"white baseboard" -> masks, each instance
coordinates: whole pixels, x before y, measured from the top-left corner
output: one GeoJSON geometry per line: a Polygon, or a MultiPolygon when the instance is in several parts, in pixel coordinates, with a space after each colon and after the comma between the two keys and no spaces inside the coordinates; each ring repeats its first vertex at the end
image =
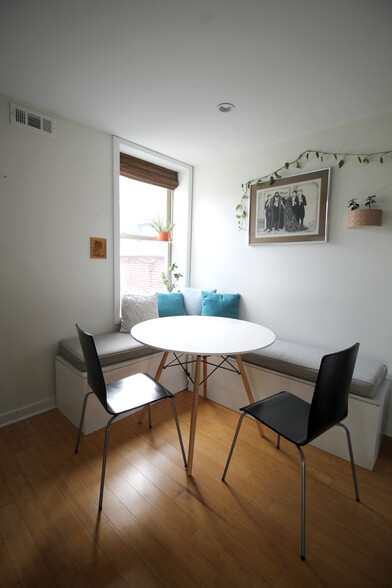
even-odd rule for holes
{"type": "Polygon", "coordinates": [[[0,428],[20,421],[55,408],[56,407],[55,396],[53,397],[28,405],[22,407],[15,410],[0,414],[0,428]]]}

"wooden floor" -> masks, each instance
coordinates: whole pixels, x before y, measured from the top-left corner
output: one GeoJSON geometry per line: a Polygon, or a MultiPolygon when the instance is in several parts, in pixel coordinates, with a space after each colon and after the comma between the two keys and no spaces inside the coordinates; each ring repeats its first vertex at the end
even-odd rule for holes
{"type": "MultiPolygon", "coordinates": [[[[315,586],[351,587],[392,586],[392,438],[385,439],[373,473],[357,467],[361,504],[355,501],[349,463],[310,446],[305,448],[307,460],[307,557],[304,563],[300,558],[300,463],[297,450],[282,439],[280,452],[275,447],[275,438],[270,432],[261,440],[254,423],[248,420],[244,423],[227,477],[227,485],[220,480],[238,419],[237,413],[200,398],[193,476],[188,478],[184,470],[169,402],[153,406],[153,429],[138,424],[135,415],[113,424],[110,434],[106,481],[102,514],[97,509],[104,430],[82,438],[79,455],[73,454],[77,430],[57,409],[0,430],[0,586],[40,587],[177,586],[182,588],[194,586],[298,587],[315,586]]],[[[191,400],[190,392],[175,395],[181,427],[187,446],[191,400]]]]}

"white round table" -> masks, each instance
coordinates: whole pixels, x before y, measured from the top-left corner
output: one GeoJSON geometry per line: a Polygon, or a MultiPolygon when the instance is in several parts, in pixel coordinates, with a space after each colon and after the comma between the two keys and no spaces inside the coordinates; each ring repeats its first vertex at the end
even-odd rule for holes
{"type": "MultiPolygon", "coordinates": [[[[241,377],[250,403],[254,402],[248,379],[241,358],[241,354],[269,346],[275,341],[275,335],[271,330],[255,323],[241,320],[220,317],[185,315],[152,319],[135,325],[131,330],[131,335],[138,341],[149,346],[165,350],[155,377],[158,381],[164,367],[169,352],[189,354],[196,356],[189,442],[187,472],[190,476],[192,472],[200,378],[200,371],[202,362],[206,373],[207,367],[206,356],[214,355],[227,356],[235,356],[241,377]]],[[[260,433],[263,434],[260,424],[260,433]]],[[[209,376],[205,375],[204,381],[209,376]]]]}

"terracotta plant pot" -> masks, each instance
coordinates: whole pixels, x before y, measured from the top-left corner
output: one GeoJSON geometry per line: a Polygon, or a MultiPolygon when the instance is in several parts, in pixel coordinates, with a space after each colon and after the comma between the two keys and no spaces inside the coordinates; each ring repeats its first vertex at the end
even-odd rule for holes
{"type": "Polygon", "coordinates": [[[158,232],[158,240],[161,241],[169,241],[170,233],[171,232],[158,232]]]}
{"type": "Polygon", "coordinates": [[[348,217],[347,228],[355,228],[369,226],[381,226],[382,213],[382,209],[358,209],[349,211],[348,217]]]}

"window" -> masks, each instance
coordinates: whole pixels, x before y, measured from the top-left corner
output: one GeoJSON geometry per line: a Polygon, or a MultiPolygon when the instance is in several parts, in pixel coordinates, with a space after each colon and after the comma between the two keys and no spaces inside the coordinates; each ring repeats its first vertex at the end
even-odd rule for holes
{"type": "Polygon", "coordinates": [[[190,165],[183,163],[120,138],[113,137],[113,150],[114,233],[113,238],[114,274],[114,317],[116,324],[120,318],[120,306],[121,298],[124,293],[143,293],[164,291],[161,274],[166,271],[171,262],[175,262],[184,278],[181,282],[185,285],[189,284],[191,207],[192,182],[193,169],[190,165]],[[156,232],[149,226],[152,219],[156,219],[158,215],[175,223],[172,243],[155,241],[156,232]]]}
{"type": "Polygon", "coordinates": [[[120,174],[119,204],[120,212],[120,296],[129,293],[144,294],[149,292],[164,291],[161,274],[166,271],[171,262],[171,244],[156,241],[156,234],[150,225],[152,220],[158,217],[172,220],[172,209],[173,191],[168,189],[128,178],[120,174]]]}

